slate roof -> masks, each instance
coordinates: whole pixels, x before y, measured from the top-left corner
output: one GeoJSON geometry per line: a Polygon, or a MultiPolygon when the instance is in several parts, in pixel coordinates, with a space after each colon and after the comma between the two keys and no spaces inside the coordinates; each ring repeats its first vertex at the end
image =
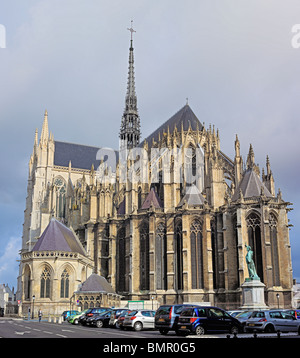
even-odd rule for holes
{"type": "Polygon", "coordinates": [[[50,222],[35,245],[32,251],[57,251],[76,252],[81,254],[85,256],[86,254],[84,249],[81,244],[79,240],[76,236],[73,231],[63,224],[56,220],[57,219],[52,218],[50,222]]]}
{"type": "Polygon", "coordinates": [[[77,292],[96,292],[111,293],[115,293],[115,292],[109,282],[103,277],[94,273],[88,277],[88,278],[82,285],[77,292]]]}
{"type": "Polygon", "coordinates": [[[232,197],[232,201],[235,201],[239,199],[240,191],[241,190],[244,198],[257,197],[261,196],[261,188],[263,188],[263,194],[267,197],[272,197],[272,195],[260,179],[259,177],[252,168],[246,170],[240,183],[236,189],[233,196],[232,197]]]}
{"type": "Polygon", "coordinates": [[[197,206],[204,205],[205,199],[197,187],[193,183],[193,185],[189,187],[186,193],[178,205],[178,207],[182,206],[185,202],[190,206],[197,206]]]}
{"type": "MultiPolygon", "coordinates": [[[[181,123],[183,126],[183,131],[187,131],[190,125],[192,130],[197,130],[197,127],[200,131],[203,127],[199,120],[194,113],[188,104],[183,107],[169,119],[145,139],[148,143],[152,143],[152,139],[158,142],[159,131],[162,135],[163,132],[167,132],[169,126],[170,133],[174,132],[175,124],[178,131],[181,131],[181,123]]],[[[143,146],[144,139],[141,143],[143,146]]]]}
{"type": "Polygon", "coordinates": [[[162,208],[163,206],[161,201],[158,195],[154,189],[155,188],[151,188],[151,189],[146,198],[143,204],[142,205],[141,209],[149,209],[151,206],[152,203],[155,208],[162,208]]]}
{"type": "MultiPolygon", "coordinates": [[[[72,143],[57,141],[55,141],[54,165],[68,167],[70,161],[73,168],[76,168],[90,170],[93,163],[95,171],[97,169],[100,163],[100,160],[96,160],[97,153],[101,148],[99,147],[90,146],[72,143]]],[[[110,150],[103,148],[104,153],[110,154],[110,150]]],[[[116,158],[116,164],[118,159],[118,151],[114,151],[116,158]]],[[[104,154],[104,161],[106,161],[106,158],[104,154]]]]}

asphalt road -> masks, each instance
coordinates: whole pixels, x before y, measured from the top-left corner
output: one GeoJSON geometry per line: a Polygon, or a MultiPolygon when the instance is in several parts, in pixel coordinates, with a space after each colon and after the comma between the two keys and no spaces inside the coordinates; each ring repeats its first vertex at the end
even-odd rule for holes
{"type": "MultiPolygon", "coordinates": [[[[226,338],[227,334],[207,334],[203,336],[198,336],[178,337],[173,331],[169,332],[167,336],[162,336],[157,330],[147,330],[138,332],[130,330],[131,331],[123,331],[118,329],[106,328],[100,328],[77,325],[72,325],[67,322],[63,322],[62,324],[54,323],[50,323],[46,321],[39,322],[34,320],[26,321],[19,319],[0,318],[0,338],[91,338],[114,339],[135,339],[139,338],[146,339],[156,339],[175,338],[179,340],[191,338],[195,339],[216,338],[226,338]]],[[[281,338],[300,338],[300,336],[296,333],[282,333],[281,338]]],[[[277,338],[277,333],[269,334],[259,333],[257,338],[277,338]]],[[[239,338],[253,338],[253,334],[247,334],[243,333],[238,335],[239,338]]]]}

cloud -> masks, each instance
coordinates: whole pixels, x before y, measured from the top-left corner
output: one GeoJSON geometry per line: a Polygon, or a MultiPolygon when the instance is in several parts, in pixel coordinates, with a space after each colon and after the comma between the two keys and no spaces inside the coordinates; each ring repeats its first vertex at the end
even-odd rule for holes
{"type": "Polygon", "coordinates": [[[20,258],[18,253],[21,247],[21,237],[10,237],[6,244],[2,253],[0,251],[0,283],[8,283],[11,289],[13,285],[16,290],[16,279],[18,275],[18,269],[19,265],[17,261],[20,258]]]}

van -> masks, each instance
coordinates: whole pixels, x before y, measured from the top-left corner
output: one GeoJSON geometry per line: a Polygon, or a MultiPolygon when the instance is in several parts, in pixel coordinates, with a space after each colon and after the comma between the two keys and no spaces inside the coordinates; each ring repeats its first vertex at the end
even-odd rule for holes
{"type": "Polygon", "coordinates": [[[235,318],[231,316],[225,311],[220,308],[211,306],[207,307],[198,306],[193,308],[184,308],[181,313],[178,321],[177,334],[180,335],[186,335],[191,334],[202,335],[209,331],[220,332],[230,332],[231,334],[235,334],[243,331],[243,327],[241,323],[235,318]]]}
{"type": "Polygon", "coordinates": [[[161,334],[165,335],[171,330],[177,331],[177,325],[179,317],[183,309],[187,307],[195,307],[195,305],[183,304],[178,304],[170,305],[172,304],[168,305],[161,305],[157,310],[155,316],[155,329],[158,329],[161,334]]]}

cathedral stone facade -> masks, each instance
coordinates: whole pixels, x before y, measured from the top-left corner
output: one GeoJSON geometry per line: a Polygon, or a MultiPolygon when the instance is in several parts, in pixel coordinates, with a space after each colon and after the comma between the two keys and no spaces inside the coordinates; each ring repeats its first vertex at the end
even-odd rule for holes
{"type": "Polygon", "coordinates": [[[23,306],[31,304],[33,294],[36,300],[67,309],[80,286],[92,274],[106,278],[115,293],[128,300],[144,300],[155,299],[161,303],[206,302],[226,308],[240,308],[242,298],[241,286],[248,275],[245,258],[247,245],[251,246],[258,275],[265,286],[265,302],[270,307],[277,306],[278,298],[281,307],[290,307],[292,296],[292,269],[287,212],[291,203],[284,201],[280,189],[276,194],[273,174],[268,156],[265,169],[260,173],[251,144],[246,161],[241,157],[239,140],[236,135],[234,158],[229,158],[221,149],[219,131],[212,126],[206,128],[187,104],[145,139],[140,139],[140,123],[135,86],[133,42],[131,38],[129,53],[128,85],[119,136],[121,145],[118,151],[59,141],[49,131],[47,110],[45,114],[40,140],[36,131],[33,150],[29,163],[29,172],[18,288],[18,294],[23,306]],[[62,244],[55,229],[60,225],[63,232],[70,231],[73,236],[72,243],[62,244]],[[51,238],[56,242],[55,247],[43,246],[43,236],[52,221],[51,238]],[[68,276],[68,298],[65,293],[68,276]]]}

